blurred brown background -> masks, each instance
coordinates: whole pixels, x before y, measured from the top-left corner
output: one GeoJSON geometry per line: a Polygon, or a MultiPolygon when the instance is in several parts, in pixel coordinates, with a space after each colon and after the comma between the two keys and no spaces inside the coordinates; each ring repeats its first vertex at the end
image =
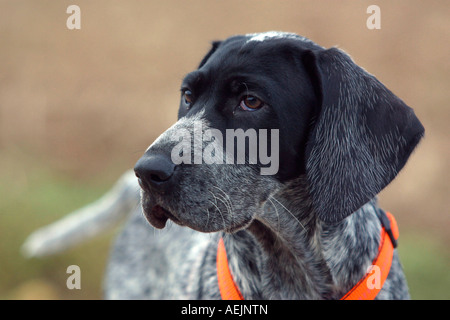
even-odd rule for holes
{"type": "MultiPolygon", "coordinates": [[[[102,275],[110,238],[67,254],[44,261],[25,260],[18,253],[19,246],[29,232],[98,197],[127,169],[132,167],[141,154],[155,138],[175,121],[179,98],[179,85],[184,75],[195,68],[214,40],[220,40],[231,35],[276,30],[298,33],[325,47],[338,46],[351,55],[355,62],[370,72],[413,108],[426,129],[426,136],[396,180],[380,194],[383,208],[395,213],[408,245],[405,269],[419,267],[408,278],[439,272],[439,279],[422,281],[449,284],[450,206],[449,90],[450,68],[450,2],[446,0],[361,1],[347,0],[306,1],[206,0],[174,1],[80,1],[24,1],[2,0],[0,4],[0,178],[0,298],[16,299],[45,297],[68,298],[99,298],[102,275]],[[76,295],[63,291],[65,275],[57,267],[85,262],[95,284],[88,284],[76,295]],[[370,30],[366,27],[367,7],[375,3],[381,7],[381,30],[370,30]],[[81,7],[81,30],[68,30],[66,9],[71,3],[81,7]],[[431,259],[438,259],[439,271],[422,270],[421,261],[432,250],[431,259]],[[28,294],[35,289],[38,295],[28,294]]],[[[415,288],[413,297],[431,297],[426,289],[415,288]]],[[[438,297],[449,297],[447,288],[442,288],[438,297]]]]}

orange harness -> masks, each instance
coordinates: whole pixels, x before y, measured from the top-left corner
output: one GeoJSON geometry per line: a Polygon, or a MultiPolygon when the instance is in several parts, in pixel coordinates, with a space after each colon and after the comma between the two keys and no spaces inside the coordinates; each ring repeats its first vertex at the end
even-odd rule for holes
{"type": "MultiPolygon", "coordinates": [[[[378,210],[378,216],[382,224],[380,243],[377,257],[373,260],[372,267],[366,274],[341,300],[373,300],[377,295],[381,289],[389,273],[392,262],[394,249],[397,245],[397,241],[399,234],[397,224],[392,214],[378,210]],[[374,284],[370,281],[373,276],[379,277],[378,285],[374,284]],[[379,274],[374,274],[379,271],[379,274]]],[[[223,300],[245,300],[235,283],[229,269],[225,246],[222,238],[220,238],[218,245],[216,264],[217,268],[217,274],[220,293],[223,300]]]]}

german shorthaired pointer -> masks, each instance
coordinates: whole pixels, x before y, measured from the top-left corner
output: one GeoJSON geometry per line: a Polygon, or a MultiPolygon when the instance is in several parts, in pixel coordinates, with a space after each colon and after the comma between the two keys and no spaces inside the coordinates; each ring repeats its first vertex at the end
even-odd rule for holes
{"type": "MultiPolygon", "coordinates": [[[[142,208],[135,209],[114,246],[105,278],[105,297],[111,299],[223,299],[218,277],[218,244],[223,242],[230,274],[237,291],[245,299],[341,299],[367,276],[384,243],[383,230],[392,234],[385,213],[377,206],[376,195],[395,178],[424,134],[424,129],[412,110],[373,76],[355,64],[347,54],[336,48],[326,49],[303,37],[291,33],[269,32],[231,37],[213,44],[197,69],[187,75],[182,83],[178,121],[152,144],[135,166],[136,178],[128,175],[117,199],[137,202],[138,182],[140,186],[142,208]],[[163,231],[154,232],[165,227],[168,220],[173,221],[163,231]]],[[[396,250],[392,251],[381,285],[375,299],[409,299],[408,288],[396,250]]]]}

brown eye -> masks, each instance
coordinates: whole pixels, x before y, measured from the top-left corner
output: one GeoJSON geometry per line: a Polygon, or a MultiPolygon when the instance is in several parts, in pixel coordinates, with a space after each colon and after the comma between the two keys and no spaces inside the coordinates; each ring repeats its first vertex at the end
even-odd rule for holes
{"type": "Polygon", "coordinates": [[[241,108],[246,111],[254,111],[261,108],[264,104],[261,100],[253,96],[246,96],[242,101],[241,99],[240,106],[241,108]]]}
{"type": "Polygon", "coordinates": [[[193,102],[193,95],[191,91],[189,90],[185,90],[183,94],[184,101],[187,106],[191,106],[191,105],[193,102]]]}

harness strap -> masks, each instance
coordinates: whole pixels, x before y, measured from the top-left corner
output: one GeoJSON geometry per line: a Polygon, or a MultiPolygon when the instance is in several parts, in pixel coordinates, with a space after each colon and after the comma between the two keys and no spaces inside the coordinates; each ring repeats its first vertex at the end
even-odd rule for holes
{"type": "MultiPolygon", "coordinates": [[[[395,219],[391,213],[385,212],[380,209],[377,213],[382,225],[381,235],[378,253],[372,264],[372,267],[366,274],[341,300],[372,300],[377,296],[389,274],[392,262],[394,250],[397,245],[397,240],[399,236],[398,226],[395,219]],[[375,284],[370,281],[373,276],[379,276],[379,282],[375,281],[375,284]],[[376,271],[381,273],[379,275],[375,275],[376,271]]],[[[235,283],[229,268],[225,245],[221,237],[218,244],[217,256],[216,260],[217,274],[220,293],[223,300],[245,300],[235,283]]]]}
{"type": "Polygon", "coordinates": [[[380,220],[383,226],[381,231],[381,235],[378,255],[377,256],[372,263],[372,267],[369,271],[341,300],[373,300],[379,292],[388,276],[391,266],[393,257],[394,249],[397,245],[397,241],[399,234],[397,224],[392,214],[388,212],[385,213],[380,210],[378,211],[380,220]],[[371,281],[372,277],[379,277],[379,281],[378,286],[375,280],[375,284],[371,281]]]}
{"type": "Polygon", "coordinates": [[[216,260],[217,270],[217,274],[220,292],[222,300],[245,300],[236,285],[230,272],[224,243],[223,238],[220,238],[218,246],[217,256],[216,260]]]}

